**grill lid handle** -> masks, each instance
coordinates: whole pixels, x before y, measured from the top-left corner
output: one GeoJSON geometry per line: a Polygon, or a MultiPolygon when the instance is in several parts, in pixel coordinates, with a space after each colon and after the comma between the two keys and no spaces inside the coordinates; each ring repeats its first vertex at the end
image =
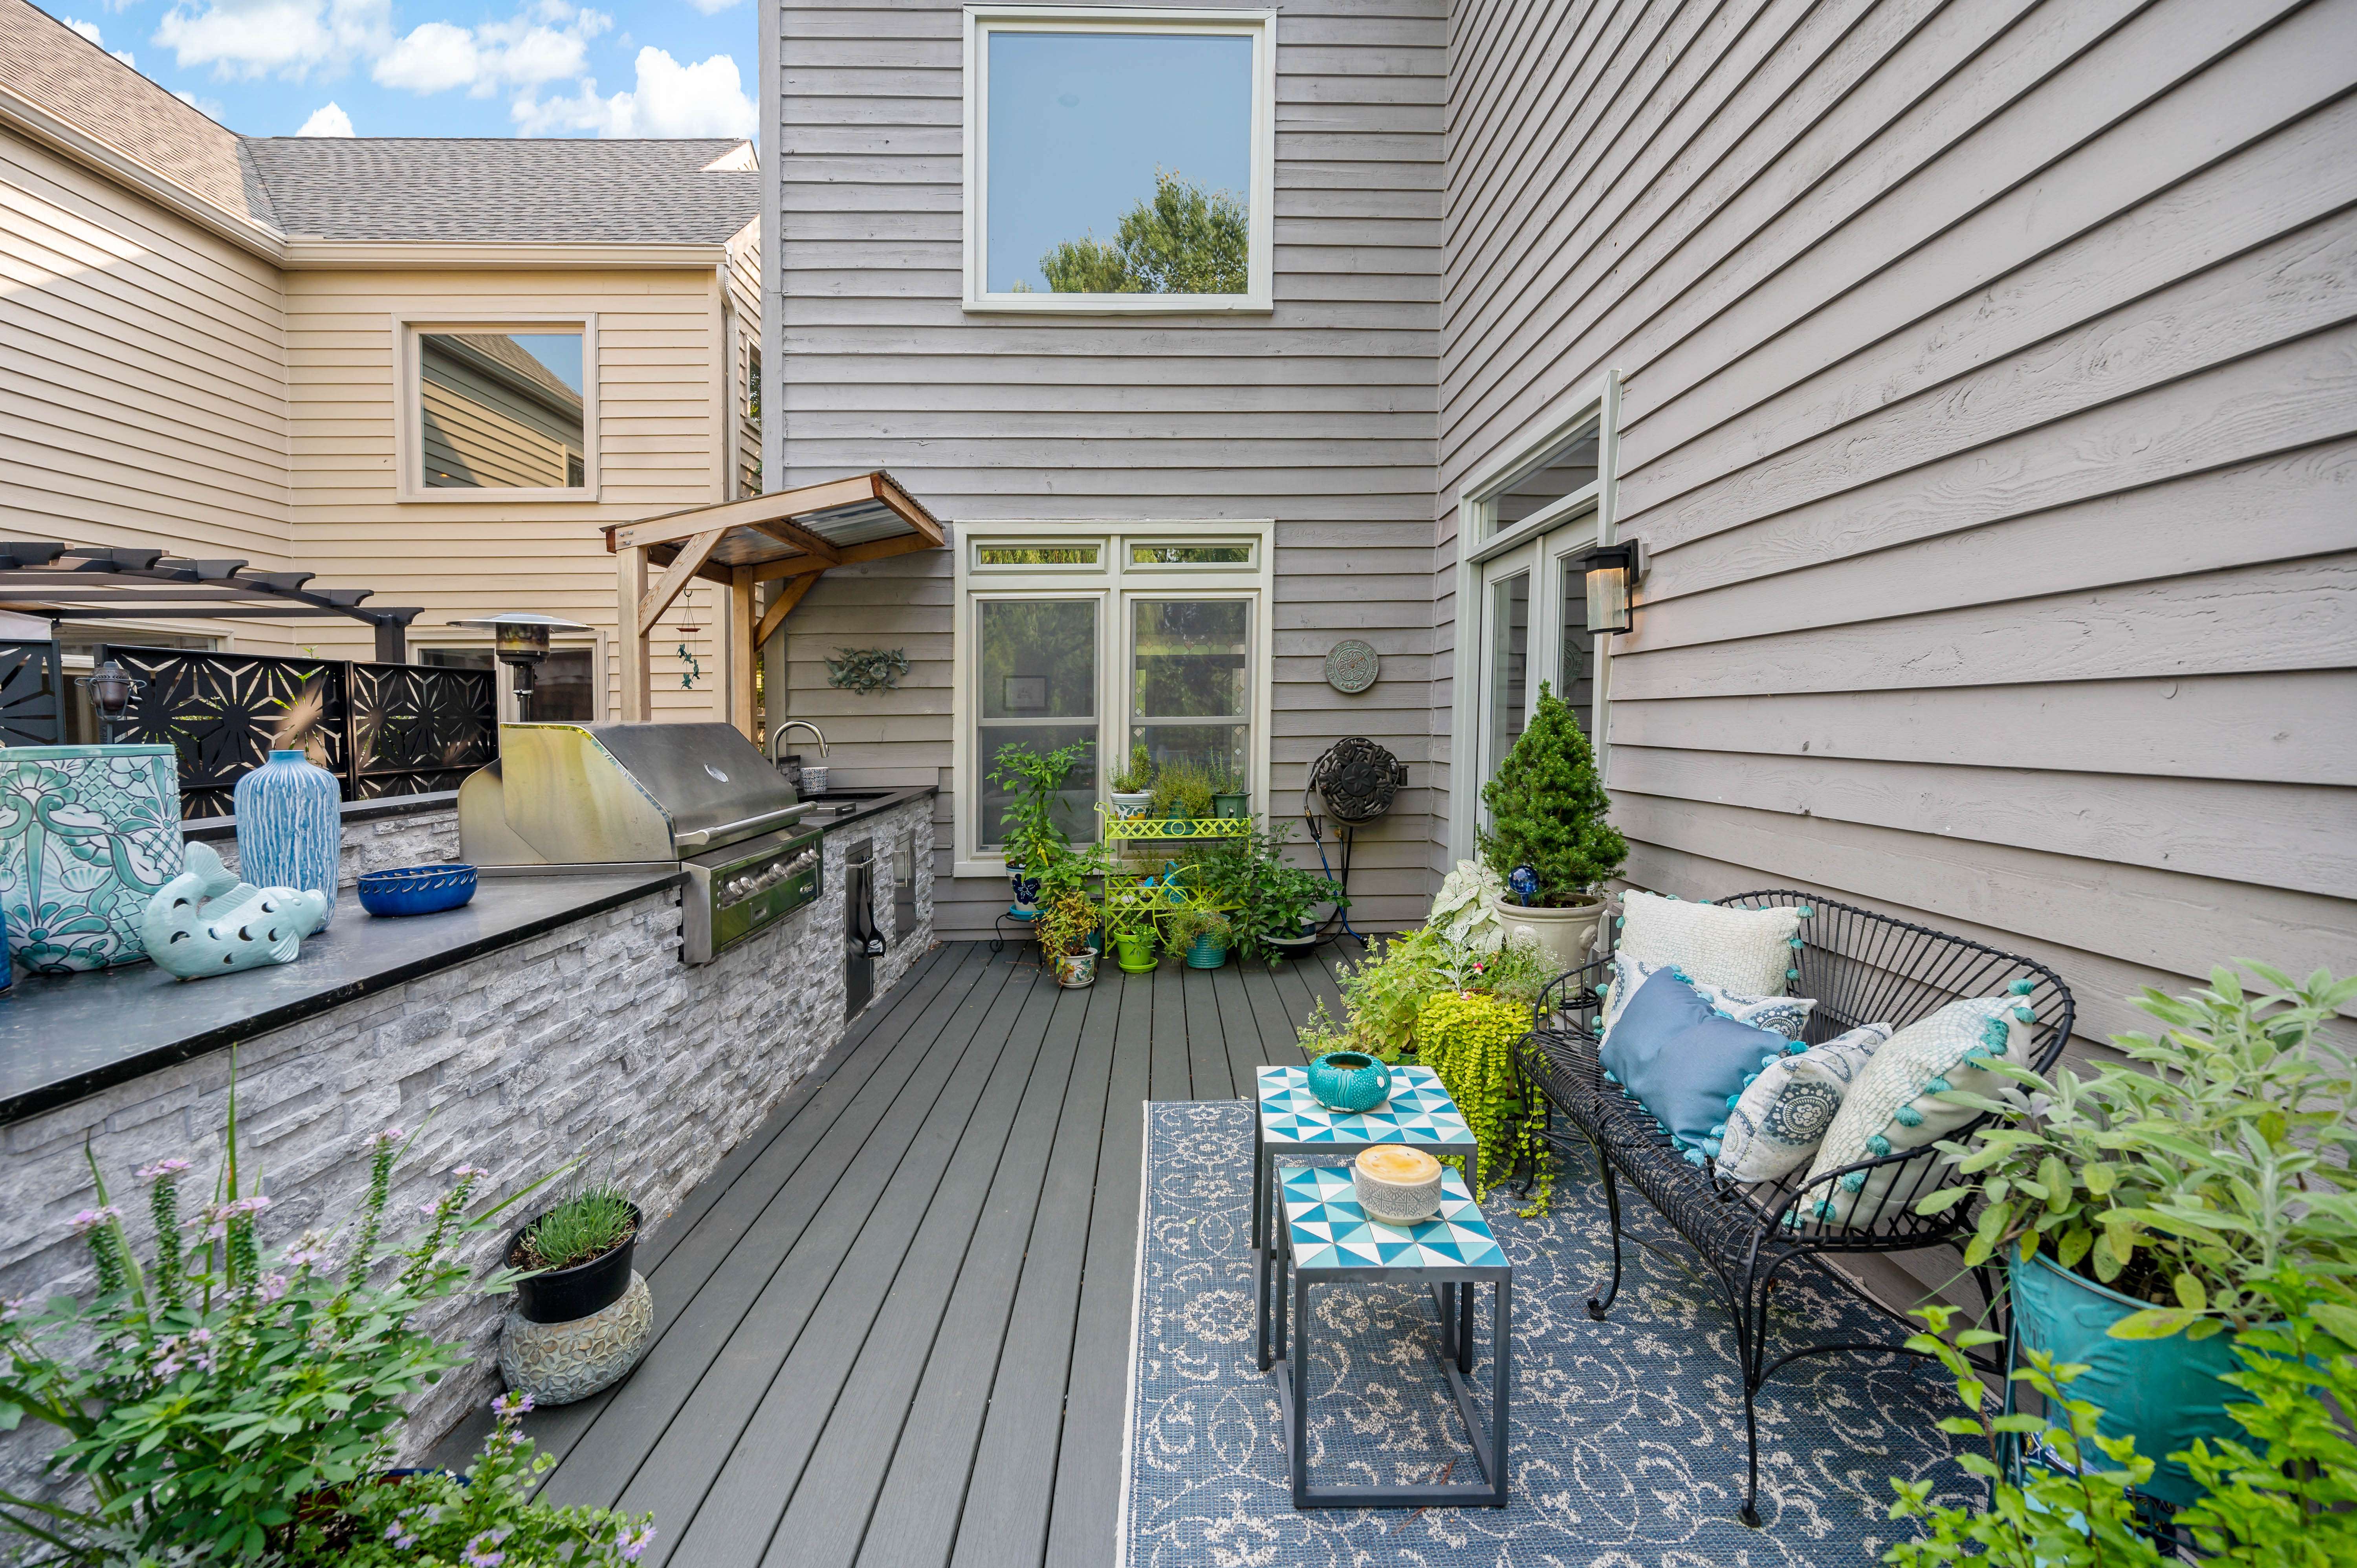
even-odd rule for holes
{"type": "Polygon", "coordinates": [[[715,839],[742,837],[767,828],[799,820],[809,809],[808,801],[795,804],[744,819],[710,827],[681,831],[674,834],[675,842],[683,848],[699,849],[708,846],[715,839]]]}

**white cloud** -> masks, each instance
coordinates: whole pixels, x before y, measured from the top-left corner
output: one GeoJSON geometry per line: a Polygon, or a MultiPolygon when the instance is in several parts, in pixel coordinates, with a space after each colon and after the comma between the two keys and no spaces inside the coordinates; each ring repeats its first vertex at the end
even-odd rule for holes
{"type": "MultiPolygon", "coordinates": [[[[94,23],[71,17],[61,18],[67,27],[97,48],[105,48],[100,27],[94,23]]],[[[111,56],[132,69],[136,69],[135,57],[127,51],[109,50],[111,56]]]]}
{"type": "Polygon", "coordinates": [[[353,137],[356,133],[349,116],[337,102],[331,101],[310,114],[295,134],[303,137],[353,137]]]}
{"type": "Polygon", "coordinates": [[[543,102],[528,91],[516,100],[511,113],[522,135],[585,131],[602,137],[674,137],[753,134],[757,117],[733,58],[723,54],[683,67],[662,49],[645,46],[637,55],[635,89],[600,98],[593,79],[582,79],[574,96],[543,102]]]}
{"type": "Polygon", "coordinates": [[[173,51],[181,69],[211,65],[217,77],[255,78],[270,74],[302,81],[315,70],[332,75],[356,56],[379,54],[390,46],[390,0],[178,0],[163,18],[152,41],[173,51]]]}
{"type": "Polygon", "coordinates": [[[439,21],[421,24],[376,61],[371,75],[378,84],[429,95],[456,86],[473,86],[481,73],[481,60],[469,29],[439,21]]]}
{"type": "Polygon", "coordinates": [[[702,14],[714,15],[729,8],[737,4],[739,0],[687,0],[688,4],[702,14]]]}
{"type": "Polygon", "coordinates": [[[587,64],[587,42],[610,27],[610,18],[595,10],[576,9],[560,0],[543,0],[530,11],[470,29],[438,20],[420,25],[377,60],[371,74],[380,85],[427,94],[464,86],[474,96],[487,96],[503,88],[533,89],[545,83],[581,75],[587,64]]]}

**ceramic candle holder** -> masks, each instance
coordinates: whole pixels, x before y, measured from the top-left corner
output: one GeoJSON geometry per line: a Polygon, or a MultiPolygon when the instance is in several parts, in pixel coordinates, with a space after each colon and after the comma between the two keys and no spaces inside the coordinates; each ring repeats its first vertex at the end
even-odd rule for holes
{"type": "Polygon", "coordinates": [[[1361,1151],[1352,1163],[1355,1191],[1360,1206],[1371,1220],[1398,1226],[1415,1225],[1432,1219],[1439,1210],[1443,1170],[1437,1159],[1419,1148],[1385,1144],[1361,1151]]]}

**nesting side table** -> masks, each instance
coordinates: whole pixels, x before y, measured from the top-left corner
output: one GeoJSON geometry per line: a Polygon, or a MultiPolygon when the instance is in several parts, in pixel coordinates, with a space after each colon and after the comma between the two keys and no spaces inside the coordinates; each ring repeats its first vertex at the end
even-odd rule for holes
{"type": "Polygon", "coordinates": [[[1461,1176],[1444,1167],[1441,1208],[1435,1219],[1405,1228],[1369,1220],[1358,1204],[1348,1168],[1279,1165],[1274,1372],[1280,1401],[1293,1500],[1296,1507],[1506,1506],[1512,1298],[1511,1268],[1461,1176]],[[1440,1305],[1442,1364],[1481,1473],[1482,1481],[1310,1486],[1308,1477],[1308,1392],[1305,1369],[1310,1365],[1311,1287],[1339,1279],[1404,1282],[1431,1286],[1440,1305]],[[1492,1406],[1486,1437],[1465,1378],[1473,1367],[1472,1308],[1475,1285],[1486,1282],[1492,1285],[1492,1406]]]}
{"type": "Polygon", "coordinates": [[[1479,1191],[1479,1141],[1430,1067],[1412,1065],[1392,1069],[1392,1092],[1385,1103],[1365,1112],[1339,1112],[1319,1104],[1309,1090],[1306,1068],[1266,1066],[1257,1068],[1251,1244],[1254,1251],[1258,1369],[1269,1371],[1275,1352],[1271,1337],[1275,1200],[1271,1175],[1275,1160],[1286,1155],[1349,1155],[1378,1144],[1408,1144],[1437,1155],[1464,1155],[1469,1187],[1479,1191]]]}

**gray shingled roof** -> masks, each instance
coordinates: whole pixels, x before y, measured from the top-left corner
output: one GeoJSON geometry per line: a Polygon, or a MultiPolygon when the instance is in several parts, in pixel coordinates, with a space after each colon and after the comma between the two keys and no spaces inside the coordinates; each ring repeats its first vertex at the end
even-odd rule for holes
{"type": "Polygon", "coordinates": [[[737,139],[596,140],[280,137],[246,139],[244,145],[268,190],[280,227],[290,236],[360,242],[544,242],[720,243],[737,232],[759,213],[759,171],[705,168],[743,145],[737,139]]]}
{"type": "Polygon", "coordinates": [[[743,146],[742,139],[610,140],[454,138],[252,138],[236,135],[24,0],[0,0],[0,88],[118,150],[228,212],[296,237],[359,242],[721,243],[755,219],[759,209],[759,171],[705,167],[743,146]]]}

